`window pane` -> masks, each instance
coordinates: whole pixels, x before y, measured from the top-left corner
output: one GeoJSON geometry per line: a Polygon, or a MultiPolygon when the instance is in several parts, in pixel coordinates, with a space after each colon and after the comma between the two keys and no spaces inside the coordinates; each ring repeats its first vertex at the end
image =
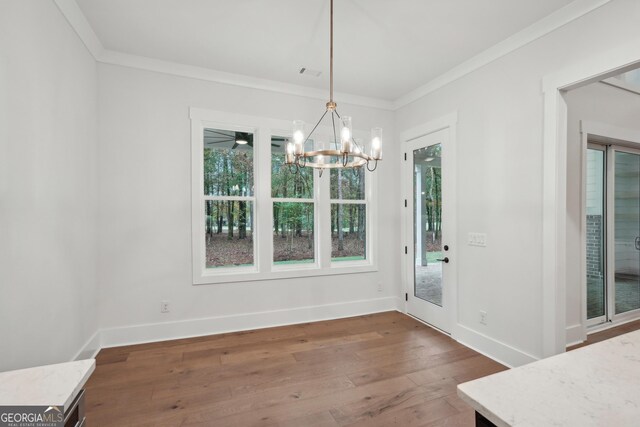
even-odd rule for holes
{"type": "Polygon", "coordinates": [[[332,203],[331,211],[332,261],[341,261],[362,260],[366,259],[366,204],[348,204],[332,203]]]}
{"type": "Polygon", "coordinates": [[[297,171],[295,167],[290,167],[285,164],[285,149],[288,139],[284,137],[272,136],[271,142],[272,158],[272,197],[277,198],[313,198],[313,170],[310,168],[301,168],[297,171]]]}
{"type": "Polygon", "coordinates": [[[254,232],[254,221],[253,202],[247,201],[215,201],[207,200],[205,204],[206,263],[207,268],[242,266],[250,266],[254,264],[253,238],[254,232]]]}
{"type": "Polygon", "coordinates": [[[640,155],[622,152],[615,152],[614,202],[615,264],[615,314],[619,314],[640,309],[640,155]]]}
{"type": "Polygon", "coordinates": [[[364,200],[365,196],[365,172],[364,168],[359,168],[355,169],[331,169],[330,184],[331,193],[330,198],[336,200],[364,200]]]}
{"type": "Polygon", "coordinates": [[[254,135],[250,133],[238,132],[225,130],[204,128],[204,151],[203,155],[204,163],[204,194],[211,196],[253,196],[253,147],[254,135]]]}
{"type": "Polygon", "coordinates": [[[604,214],[605,208],[605,158],[604,151],[587,149],[587,168],[586,199],[587,216],[586,220],[587,228],[586,246],[587,286],[587,319],[604,316],[606,302],[604,240],[605,218],[604,214]]]}
{"type": "Polygon", "coordinates": [[[306,263],[315,261],[314,244],[314,203],[284,202],[273,202],[273,242],[274,264],[306,263]]]}

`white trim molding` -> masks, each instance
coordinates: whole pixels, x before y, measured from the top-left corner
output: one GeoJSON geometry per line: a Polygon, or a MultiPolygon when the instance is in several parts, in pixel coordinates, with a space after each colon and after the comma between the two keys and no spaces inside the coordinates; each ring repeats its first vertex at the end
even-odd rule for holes
{"type": "Polygon", "coordinates": [[[488,336],[458,323],[457,328],[457,337],[454,338],[462,344],[498,362],[511,368],[520,366],[540,360],[534,356],[488,336]]]}
{"type": "Polygon", "coordinates": [[[580,344],[586,340],[586,328],[581,324],[575,324],[577,325],[568,326],[566,329],[566,347],[571,347],[569,346],[580,344]]]}
{"type": "Polygon", "coordinates": [[[605,137],[607,140],[612,139],[633,143],[632,147],[637,148],[640,143],[640,130],[620,127],[593,121],[581,121],[581,131],[582,133],[594,136],[605,137]]]}
{"type": "MultiPolygon", "coordinates": [[[[274,92],[291,95],[299,96],[327,101],[327,90],[314,88],[238,74],[219,71],[207,68],[124,53],[108,50],[104,50],[101,55],[97,58],[98,62],[183,77],[242,87],[274,92]]],[[[334,98],[339,99],[342,103],[392,111],[394,106],[392,101],[362,96],[346,93],[335,92],[334,98]]]]}
{"type": "MultiPolygon", "coordinates": [[[[314,88],[226,72],[168,61],[123,53],[105,49],[75,0],[54,0],[56,5],[96,60],[102,63],[115,65],[231,85],[306,97],[314,99],[326,100],[326,91],[314,88]]],[[[610,2],[612,0],[576,0],[515,34],[480,53],[430,81],[395,100],[381,99],[346,93],[336,93],[334,97],[347,104],[394,111],[413,102],[458,79],[524,46],[610,2]]]]}
{"type": "Polygon", "coordinates": [[[610,2],[612,0],[579,0],[571,3],[530,26],[493,46],[450,70],[422,86],[397,99],[394,103],[395,110],[407,105],[468,74],[536,40],[610,2]]]}
{"type": "Polygon", "coordinates": [[[109,328],[101,330],[101,342],[103,348],[202,336],[259,329],[319,321],[330,320],[396,310],[396,297],[385,297],[375,299],[352,301],[341,303],[301,307],[291,309],[277,310],[178,321],[109,328]]]}
{"type": "MultiPolygon", "coordinates": [[[[57,7],[97,62],[177,76],[190,78],[224,84],[304,97],[326,101],[327,97],[326,90],[253,77],[239,74],[224,72],[212,69],[119,52],[104,48],[101,42],[75,0],[54,0],[57,7]]],[[[389,100],[338,92],[333,96],[346,104],[368,107],[390,111],[394,109],[394,103],[389,100]]]]}
{"type": "Polygon", "coordinates": [[[542,259],[543,263],[542,280],[542,317],[543,321],[542,356],[547,357],[564,352],[566,348],[566,208],[566,194],[567,112],[567,105],[563,95],[564,91],[579,87],[632,69],[640,64],[640,55],[636,44],[630,42],[613,47],[605,53],[592,55],[582,62],[543,77],[544,107],[543,178],[543,232],[542,259]]]}
{"type": "Polygon", "coordinates": [[[78,351],[72,359],[72,361],[94,358],[101,349],[101,330],[97,330],[89,339],[78,351]]]}
{"type": "Polygon", "coordinates": [[[66,19],[79,38],[84,44],[93,57],[97,60],[103,55],[105,50],[102,44],[80,8],[75,0],[54,0],[54,2],[62,14],[66,19]]]}
{"type": "Polygon", "coordinates": [[[394,101],[394,109],[396,110],[413,102],[431,93],[516,50],[546,35],[596,9],[610,2],[612,0],[576,0],[535,23],[467,60],[438,77],[406,94],[394,101]]]}

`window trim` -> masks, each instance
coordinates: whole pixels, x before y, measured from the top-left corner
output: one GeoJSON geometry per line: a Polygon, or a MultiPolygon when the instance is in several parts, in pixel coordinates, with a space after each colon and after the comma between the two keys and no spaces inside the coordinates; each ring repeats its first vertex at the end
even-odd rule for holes
{"type": "MultiPolygon", "coordinates": [[[[273,202],[279,200],[271,195],[271,135],[283,135],[283,129],[288,129],[290,123],[285,120],[272,119],[191,107],[189,112],[191,127],[192,250],[192,284],[199,285],[267,280],[374,272],[378,271],[377,258],[377,204],[372,202],[377,188],[377,173],[365,173],[367,245],[367,259],[362,261],[331,261],[330,208],[332,202],[329,192],[329,176],[319,179],[318,172],[314,171],[315,262],[286,265],[273,264],[273,202]],[[208,196],[204,195],[203,135],[205,126],[254,133],[254,190],[252,198],[254,205],[254,265],[250,267],[222,267],[214,269],[206,269],[206,247],[203,216],[204,201],[208,196]]],[[[329,135],[330,129],[321,127],[315,131],[320,135],[329,135]]],[[[365,139],[368,133],[354,130],[354,137],[365,139]]]]}

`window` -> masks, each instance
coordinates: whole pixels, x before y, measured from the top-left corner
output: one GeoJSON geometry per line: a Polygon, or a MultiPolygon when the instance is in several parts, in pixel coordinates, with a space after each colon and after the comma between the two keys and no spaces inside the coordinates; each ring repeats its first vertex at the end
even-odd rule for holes
{"type": "Polygon", "coordinates": [[[298,170],[294,167],[285,166],[285,146],[288,138],[274,135],[271,139],[271,189],[273,216],[273,262],[277,265],[308,263],[315,262],[315,225],[314,175],[313,170],[305,168],[298,170]]]}
{"type": "Polygon", "coordinates": [[[366,249],[366,213],[365,170],[361,168],[348,170],[332,169],[330,177],[331,205],[331,234],[332,242],[331,261],[342,261],[365,260],[367,256],[366,249]]]}
{"type": "Polygon", "coordinates": [[[252,133],[213,128],[204,128],[203,143],[203,184],[204,194],[206,257],[206,268],[213,268],[254,265],[254,193],[253,143],[254,137],[252,133]]]}
{"type": "MultiPolygon", "coordinates": [[[[310,168],[297,169],[284,164],[284,148],[289,136],[290,122],[209,111],[192,108],[192,222],[193,284],[202,284],[273,279],[320,275],[356,273],[376,270],[374,251],[375,229],[374,225],[375,212],[369,203],[376,176],[363,170],[330,170],[321,175],[310,168]]],[[[327,143],[331,129],[318,129],[315,134],[317,141],[307,141],[310,146],[327,143]]]]}

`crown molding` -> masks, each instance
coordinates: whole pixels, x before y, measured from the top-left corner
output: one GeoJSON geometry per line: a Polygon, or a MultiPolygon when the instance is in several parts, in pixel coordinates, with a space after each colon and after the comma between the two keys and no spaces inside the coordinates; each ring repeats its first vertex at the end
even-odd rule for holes
{"type": "MultiPolygon", "coordinates": [[[[211,69],[135,55],[127,54],[105,49],[97,60],[102,63],[116,65],[184,77],[243,87],[317,99],[326,101],[329,97],[326,90],[291,84],[233,73],[224,72],[211,69]]],[[[393,110],[393,102],[388,100],[366,97],[352,94],[335,92],[334,97],[343,103],[386,110],[393,110]]]]}
{"type": "Polygon", "coordinates": [[[526,28],[455,67],[425,84],[402,96],[393,102],[395,111],[423,97],[508,54],[540,38],[598,8],[610,2],[612,0],[576,0],[526,28]]]}
{"type": "Polygon", "coordinates": [[[102,44],[80,8],[75,0],[54,0],[55,4],[91,54],[97,61],[104,52],[104,48],[102,44]]]}
{"type": "MultiPolygon", "coordinates": [[[[323,100],[327,101],[327,92],[324,90],[238,74],[219,71],[207,68],[188,65],[109,50],[105,49],[82,11],[75,0],[54,0],[55,4],[91,54],[98,62],[178,76],[249,88],[269,91],[291,95],[323,100]]],[[[394,107],[393,102],[388,100],[336,92],[334,97],[343,103],[392,111],[394,107]]]]}
{"type": "MultiPolygon", "coordinates": [[[[81,10],[75,0],[54,0],[56,5],[92,55],[98,62],[225,84],[323,100],[326,100],[326,91],[308,87],[194,66],[123,53],[105,49],[81,10]]],[[[348,104],[393,111],[401,108],[530,43],[606,4],[612,0],[576,0],[530,26],[464,62],[423,85],[393,101],[337,92],[335,97],[348,104]]]]}

